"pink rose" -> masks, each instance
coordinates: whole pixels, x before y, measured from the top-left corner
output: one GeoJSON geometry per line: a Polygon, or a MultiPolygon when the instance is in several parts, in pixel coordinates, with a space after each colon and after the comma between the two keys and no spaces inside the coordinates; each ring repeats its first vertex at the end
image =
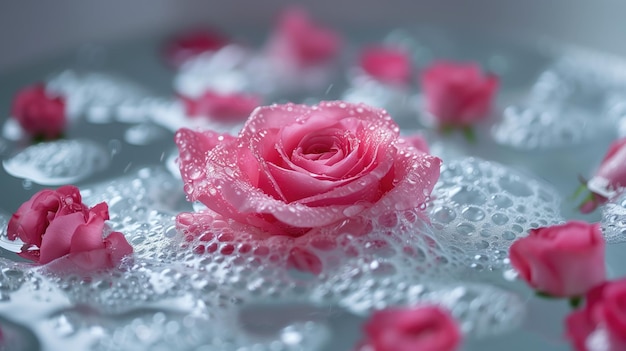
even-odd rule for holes
{"type": "Polygon", "coordinates": [[[566,320],[566,333],[568,338],[574,345],[577,351],[594,351],[598,348],[587,347],[594,337],[601,337],[603,341],[608,347],[601,350],[610,351],[619,351],[626,350],[626,278],[618,281],[608,282],[589,291],[586,296],[586,303],[584,307],[571,313],[566,320]]]}
{"type": "Polygon", "coordinates": [[[181,96],[182,101],[185,105],[187,115],[194,117],[201,116],[206,117],[223,122],[238,122],[246,119],[255,108],[261,104],[261,98],[255,95],[236,93],[223,94],[212,91],[206,91],[203,95],[195,99],[187,97],[181,96]]]}
{"type": "Polygon", "coordinates": [[[393,308],[374,312],[363,328],[367,339],[358,350],[363,351],[367,350],[376,351],[450,351],[455,350],[459,347],[462,337],[460,330],[456,322],[447,312],[436,306],[425,306],[407,309],[393,308]]]}
{"type": "Polygon", "coordinates": [[[417,150],[424,153],[429,154],[429,147],[427,142],[425,138],[420,134],[415,133],[417,134],[413,134],[406,136],[402,137],[399,141],[399,143],[405,143],[409,146],[413,147],[417,150]]]}
{"type": "Polygon", "coordinates": [[[25,88],[19,91],[15,97],[12,106],[11,115],[19,124],[26,133],[33,137],[47,139],[52,139],[60,137],[66,125],[65,104],[64,98],[60,96],[54,96],[46,91],[44,84],[40,83],[25,88]]]}
{"type": "Polygon", "coordinates": [[[320,227],[353,218],[383,213],[390,210],[402,210],[418,208],[427,198],[439,176],[440,159],[420,152],[406,143],[399,143],[399,128],[384,110],[365,105],[334,101],[312,106],[290,104],[259,107],[252,114],[237,137],[182,129],[175,134],[180,153],[180,169],[190,201],[199,201],[226,218],[258,228],[271,234],[302,235],[312,228],[320,227]]]}
{"type": "Polygon", "coordinates": [[[122,257],[132,253],[132,248],[121,233],[113,232],[107,238],[103,239],[104,221],[109,219],[107,203],[101,203],[89,208],[83,204],[78,188],[71,186],[63,186],[56,190],[45,189],[37,193],[29,200],[21,205],[8,223],[7,234],[10,240],[20,239],[25,243],[20,256],[34,261],[40,264],[45,264],[67,255],[72,263],[87,269],[105,268],[112,267],[119,263],[122,257]]]}
{"type": "Polygon", "coordinates": [[[222,34],[216,31],[204,29],[190,31],[178,36],[166,45],[164,52],[165,59],[172,67],[179,67],[189,60],[203,53],[216,51],[229,44],[229,40],[222,34]]]}
{"type": "Polygon", "coordinates": [[[497,77],[490,74],[484,75],[478,65],[473,63],[466,64],[443,61],[437,61],[423,71],[421,78],[421,84],[426,103],[426,108],[433,116],[440,127],[467,127],[486,118],[490,109],[499,84],[497,77]]]}
{"type": "Polygon", "coordinates": [[[341,40],[338,34],[330,29],[321,26],[311,20],[307,12],[298,7],[290,7],[281,13],[278,23],[270,40],[269,49],[271,54],[280,59],[283,59],[300,67],[307,67],[316,65],[327,62],[337,55],[341,45],[341,40]]]}
{"type": "Polygon", "coordinates": [[[540,292],[559,297],[574,297],[581,296],[593,287],[605,281],[606,274],[605,265],[605,243],[598,223],[590,224],[580,221],[571,221],[565,224],[530,230],[529,236],[519,239],[512,244],[509,252],[511,263],[525,281],[532,287],[540,292]]]}
{"type": "Polygon", "coordinates": [[[592,178],[587,183],[587,188],[592,192],[580,206],[581,213],[588,213],[593,211],[600,205],[604,203],[619,190],[626,187],[626,137],[615,141],[611,144],[607,153],[604,157],[599,167],[592,178]]]}
{"type": "Polygon", "coordinates": [[[412,66],[411,59],[408,53],[403,49],[380,45],[365,48],[361,53],[360,58],[360,66],[364,72],[376,79],[384,83],[397,84],[403,85],[408,84],[411,78],[412,70],[412,66]]]}

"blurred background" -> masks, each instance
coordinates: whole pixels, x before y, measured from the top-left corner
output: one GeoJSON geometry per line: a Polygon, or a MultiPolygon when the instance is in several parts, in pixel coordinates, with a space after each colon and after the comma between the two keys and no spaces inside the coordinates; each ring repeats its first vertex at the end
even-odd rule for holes
{"type": "MultiPolygon", "coordinates": [[[[123,39],[139,38],[147,35],[164,34],[200,23],[214,25],[227,31],[266,28],[281,7],[294,2],[283,0],[235,0],[231,1],[199,0],[115,0],[101,1],[67,0],[44,1],[38,0],[1,0],[0,5],[0,71],[50,58],[86,42],[102,44],[123,39]]],[[[480,32],[486,31],[507,37],[515,37],[539,39],[546,37],[615,53],[626,57],[626,22],[623,17],[626,12],[626,0],[523,0],[385,0],[300,1],[315,17],[338,28],[389,28],[416,25],[434,25],[480,32]]]]}

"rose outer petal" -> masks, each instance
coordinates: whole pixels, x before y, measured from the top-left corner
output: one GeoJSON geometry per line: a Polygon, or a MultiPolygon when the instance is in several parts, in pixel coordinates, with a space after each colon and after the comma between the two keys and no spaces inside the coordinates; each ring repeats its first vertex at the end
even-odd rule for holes
{"type": "Polygon", "coordinates": [[[71,239],[70,248],[70,252],[77,252],[90,251],[103,248],[104,246],[102,239],[102,234],[104,226],[104,219],[98,212],[90,212],[87,222],[78,226],[75,231],[71,239]]]}
{"type": "Polygon", "coordinates": [[[133,248],[128,242],[126,238],[122,233],[118,232],[111,232],[104,240],[104,245],[108,255],[109,255],[111,266],[116,266],[120,263],[123,258],[132,254],[133,252],[133,248]]]}
{"type": "Polygon", "coordinates": [[[40,249],[40,253],[39,264],[45,264],[70,252],[72,237],[79,226],[85,223],[84,214],[77,212],[56,218],[48,227],[43,237],[40,249]]]}

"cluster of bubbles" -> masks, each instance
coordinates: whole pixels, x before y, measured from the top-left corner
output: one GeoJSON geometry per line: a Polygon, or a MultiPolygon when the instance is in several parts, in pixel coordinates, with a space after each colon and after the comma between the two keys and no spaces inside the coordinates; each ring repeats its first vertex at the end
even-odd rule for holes
{"type": "Polygon", "coordinates": [[[59,185],[75,183],[85,179],[107,168],[111,160],[108,150],[97,142],[85,139],[77,139],[73,140],[60,140],[32,145],[20,151],[2,162],[5,171],[15,177],[27,179],[38,184],[47,185],[59,185]]]}
{"type": "Polygon", "coordinates": [[[95,204],[101,202],[108,202],[110,218],[109,225],[111,231],[118,231],[125,234],[129,243],[133,246],[136,257],[155,259],[161,259],[160,254],[167,253],[166,247],[169,238],[175,237],[176,231],[174,224],[175,213],[190,209],[181,190],[182,183],[161,167],[143,168],[124,176],[108,182],[82,187],[81,192],[84,203],[95,204]]]}
{"type": "Polygon", "coordinates": [[[585,143],[598,139],[601,135],[613,135],[616,124],[624,117],[622,102],[626,87],[624,80],[624,63],[620,60],[587,52],[579,49],[570,49],[539,75],[527,94],[525,103],[511,105],[504,109],[502,119],[492,127],[492,136],[497,143],[525,150],[559,148],[585,143]]]}
{"type": "Polygon", "coordinates": [[[500,332],[518,325],[523,315],[522,303],[512,294],[490,286],[459,284],[453,280],[462,276],[465,268],[462,257],[439,242],[436,235],[419,210],[385,213],[374,219],[363,219],[357,224],[353,220],[323,228],[298,238],[289,238],[282,236],[265,236],[226,220],[208,210],[202,212],[179,215],[183,238],[180,245],[185,252],[193,251],[195,256],[187,256],[184,262],[195,270],[209,272],[219,286],[233,288],[244,301],[302,301],[325,305],[338,305],[354,313],[365,315],[375,309],[396,305],[413,305],[421,303],[434,303],[451,307],[452,312],[463,322],[466,331],[480,335],[500,332]]]}
{"type": "Polygon", "coordinates": [[[508,260],[508,249],[514,240],[526,235],[530,229],[556,224],[562,222],[559,209],[560,197],[549,185],[531,178],[500,164],[475,158],[468,158],[449,162],[443,165],[440,178],[433,191],[429,212],[438,239],[451,248],[460,252],[468,265],[479,270],[502,267],[508,260]]]}
{"type": "Polygon", "coordinates": [[[317,90],[329,83],[333,77],[333,66],[323,65],[303,68],[293,66],[287,62],[275,59],[265,50],[255,51],[237,44],[231,44],[217,51],[203,54],[189,60],[179,69],[174,80],[174,87],[177,92],[187,97],[197,97],[207,90],[212,90],[224,93],[235,92],[247,92],[259,94],[266,97],[292,94],[296,92],[317,90]]]}
{"type": "Polygon", "coordinates": [[[109,73],[97,72],[79,72],[72,70],[66,70],[51,77],[46,84],[46,89],[65,97],[68,115],[73,118],[84,115],[91,123],[109,123],[115,120],[132,123],[146,120],[146,108],[152,101],[149,91],[129,80],[109,73]]]}
{"type": "Polygon", "coordinates": [[[607,243],[621,243],[626,242],[626,193],[622,192],[609,201],[603,208],[602,213],[602,219],[601,221],[603,234],[607,243]]]}

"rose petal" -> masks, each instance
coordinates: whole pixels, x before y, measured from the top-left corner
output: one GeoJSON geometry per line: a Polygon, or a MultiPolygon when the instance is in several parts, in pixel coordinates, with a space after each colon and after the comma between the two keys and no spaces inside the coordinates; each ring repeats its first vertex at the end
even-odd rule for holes
{"type": "MultiPolygon", "coordinates": [[[[231,142],[236,139],[232,136],[219,134],[211,131],[196,132],[186,128],[182,128],[175,133],[175,141],[179,147],[180,153],[179,159],[180,163],[179,165],[182,177],[186,182],[191,184],[193,189],[199,183],[201,183],[206,174],[207,153],[221,143],[231,142]]],[[[196,199],[198,193],[193,194],[188,194],[192,199],[196,199]]]]}
{"type": "Polygon", "coordinates": [[[213,91],[207,91],[197,98],[193,98],[182,96],[180,97],[184,104],[186,109],[186,114],[192,117],[207,117],[219,121],[229,123],[238,122],[247,118],[254,109],[261,104],[261,98],[255,95],[236,93],[223,94],[213,91]]]}
{"type": "Polygon", "coordinates": [[[331,30],[324,28],[313,22],[308,15],[302,8],[296,7],[290,7],[281,13],[277,27],[273,35],[269,46],[271,51],[274,55],[292,62],[293,60],[296,65],[305,67],[318,64],[328,60],[335,56],[340,46],[341,41],[338,35],[331,30]]]}
{"type": "Polygon", "coordinates": [[[39,264],[45,264],[65,255],[69,253],[71,244],[72,237],[79,226],[85,223],[85,219],[83,214],[79,212],[56,218],[48,227],[42,239],[42,243],[40,249],[40,253],[39,264]]]}
{"type": "Polygon", "coordinates": [[[124,257],[131,255],[133,252],[133,247],[129,244],[127,240],[123,234],[119,232],[112,232],[104,239],[104,243],[106,251],[109,256],[110,262],[113,267],[118,265],[124,257]]]}
{"type": "Polygon", "coordinates": [[[314,254],[308,250],[299,247],[295,247],[290,250],[287,261],[288,268],[296,269],[304,272],[308,272],[313,274],[318,275],[322,272],[323,268],[323,264],[321,260],[314,254]]]}
{"type": "MultiPolygon", "coordinates": [[[[104,246],[102,239],[104,224],[104,219],[99,212],[90,212],[87,222],[80,225],[75,230],[71,239],[70,252],[81,252],[95,250],[103,248],[104,246]]],[[[108,211],[107,216],[108,218],[108,211]]]]}
{"type": "Polygon", "coordinates": [[[70,253],[68,256],[54,262],[53,270],[59,270],[68,271],[77,270],[87,272],[107,268],[111,268],[110,257],[106,249],[102,248],[89,251],[75,252],[70,253]]]}
{"type": "Polygon", "coordinates": [[[383,213],[391,208],[398,210],[405,210],[415,208],[426,202],[439,177],[440,173],[441,159],[431,155],[414,153],[409,150],[401,150],[405,157],[396,157],[394,165],[394,177],[388,181],[385,195],[368,211],[373,214],[383,213]]]}
{"type": "Polygon", "coordinates": [[[379,45],[367,47],[361,52],[360,59],[360,67],[369,75],[383,82],[394,84],[407,84],[411,78],[412,71],[411,64],[411,59],[405,49],[386,46],[379,45]]]}
{"type": "Polygon", "coordinates": [[[200,30],[196,30],[184,33],[173,39],[165,48],[164,56],[168,63],[174,67],[178,68],[191,59],[203,53],[218,50],[227,45],[229,41],[223,34],[211,29],[204,29],[200,30]]]}

